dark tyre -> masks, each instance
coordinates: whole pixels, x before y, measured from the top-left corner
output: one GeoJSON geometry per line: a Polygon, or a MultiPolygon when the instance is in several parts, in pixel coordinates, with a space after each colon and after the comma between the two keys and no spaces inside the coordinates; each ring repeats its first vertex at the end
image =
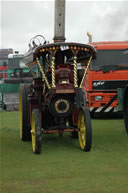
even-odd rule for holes
{"type": "Polygon", "coordinates": [[[77,131],[73,131],[72,134],[72,138],[77,139],[78,137],[78,132],[77,131]]]}
{"type": "Polygon", "coordinates": [[[95,117],[95,113],[94,112],[90,112],[91,118],[94,118],[95,117]]]}
{"type": "Polygon", "coordinates": [[[29,108],[28,98],[29,88],[27,86],[23,85],[22,84],[19,90],[19,107],[20,123],[20,137],[22,141],[27,141],[31,140],[31,136],[30,129],[31,131],[30,124],[29,108]]]}
{"type": "Polygon", "coordinates": [[[78,126],[79,130],[78,133],[79,141],[81,149],[87,152],[91,150],[92,138],[92,130],[91,121],[90,114],[87,108],[83,109],[81,109],[78,115],[78,126]]]}
{"type": "Polygon", "coordinates": [[[39,154],[40,154],[41,150],[41,143],[42,139],[41,134],[41,124],[40,113],[39,109],[33,109],[32,113],[31,126],[32,131],[31,129],[32,141],[32,149],[34,153],[39,154]]]}
{"type": "Polygon", "coordinates": [[[128,86],[126,86],[124,94],[123,107],[124,118],[124,122],[127,134],[128,134],[128,86]]]}

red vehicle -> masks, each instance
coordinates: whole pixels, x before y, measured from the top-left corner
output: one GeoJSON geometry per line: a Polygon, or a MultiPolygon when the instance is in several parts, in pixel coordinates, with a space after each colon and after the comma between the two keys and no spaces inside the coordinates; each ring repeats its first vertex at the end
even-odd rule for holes
{"type": "Polygon", "coordinates": [[[13,49],[11,48],[7,49],[0,49],[0,79],[4,78],[8,78],[8,55],[11,53],[13,53],[13,49]]]}
{"type": "Polygon", "coordinates": [[[89,43],[94,46],[97,51],[97,59],[91,63],[90,68],[86,77],[84,86],[87,92],[87,96],[88,104],[90,111],[93,116],[94,113],[113,112],[118,112],[118,100],[117,93],[118,88],[124,88],[127,83],[128,85],[128,54],[124,54],[126,53],[123,51],[128,49],[128,41],[113,41],[109,42],[95,42],[89,43]]]}
{"type": "Polygon", "coordinates": [[[8,66],[0,66],[0,79],[4,78],[8,78],[8,66]]]}
{"type": "Polygon", "coordinates": [[[36,48],[31,50],[24,55],[24,60],[27,67],[31,70],[33,77],[33,82],[29,85],[21,85],[19,95],[20,128],[20,136],[22,141],[27,141],[32,139],[32,147],[34,153],[41,153],[41,134],[55,133],[59,133],[60,136],[62,136],[64,132],[71,132],[73,137],[79,137],[80,146],[82,150],[87,151],[91,151],[92,136],[92,132],[90,116],[88,109],[86,105],[85,94],[83,91],[83,84],[87,71],[87,69],[91,62],[91,60],[95,59],[95,50],[91,45],[69,42],[56,42],[58,43],[45,44],[37,46],[36,48]],[[82,69],[86,66],[86,70],[82,69]],[[38,69],[35,71],[34,69],[38,69]]]}

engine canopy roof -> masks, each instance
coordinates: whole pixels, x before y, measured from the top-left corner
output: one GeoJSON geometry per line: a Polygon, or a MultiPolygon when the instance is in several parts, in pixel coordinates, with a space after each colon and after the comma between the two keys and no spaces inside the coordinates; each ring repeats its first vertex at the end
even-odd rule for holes
{"type": "Polygon", "coordinates": [[[55,57],[57,56],[57,53],[64,55],[67,55],[68,57],[77,56],[77,57],[81,56],[85,59],[92,55],[92,59],[96,59],[96,51],[94,47],[88,44],[77,43],[69,42],[55,42],[57,43],[46,44],[37,46],[28,51],[24,56],[24,61],[26,64],[35,62],[37,58],[40,58],[40,56],[46,56],[44,55],[48,54],[55,57]],[[88,57],[87,56],[88,54],[88,57]]]}

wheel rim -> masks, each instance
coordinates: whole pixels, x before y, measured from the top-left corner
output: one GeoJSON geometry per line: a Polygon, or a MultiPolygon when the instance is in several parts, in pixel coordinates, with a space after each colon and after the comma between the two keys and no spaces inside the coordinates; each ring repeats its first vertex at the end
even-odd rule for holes
{"type": "Polygon", "coordinates": [[[32,120],[31,124],[32,130],[31,129],[32,141],[32,146],[33,152],[35,152],[36,144],[36,129],[35,124],[34,113],[32,113],[32,120]]]}
{"type": "Polygon", "coordinates": [[[22,99],[21,90],[20,88],[19,97],[19,118],[20,122],[19,120],[20,124],[20,139],[22,139],[22,125],[23,127],[22,122],[23,117],[22,110],[22,99]]]}
{"type": "Polygon", "coordinates": [[[78,126],[79,130],[78,133],[80,146],[83,151],[85,149],[86,141],[86,130],[85,121],[84,114],[81,110],[78,117],[78,126]]]}

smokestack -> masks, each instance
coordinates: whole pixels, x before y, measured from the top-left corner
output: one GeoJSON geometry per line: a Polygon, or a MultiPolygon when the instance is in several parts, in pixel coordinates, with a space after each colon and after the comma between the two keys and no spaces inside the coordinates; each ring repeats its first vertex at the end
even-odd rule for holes
{"type": "Polygon", "coordinates": [[[92,41],[92,34],[89,32],[87,32],[87,36],[89,37],[89,43],[93,42],[92,41]]]}
{"type": "Polygon", "coordinates": [[[55,9],[54,24],[54,39],[53,37],[54,42],[64,42],[65,40],[65,0],[55,0],[55,9]]]}

